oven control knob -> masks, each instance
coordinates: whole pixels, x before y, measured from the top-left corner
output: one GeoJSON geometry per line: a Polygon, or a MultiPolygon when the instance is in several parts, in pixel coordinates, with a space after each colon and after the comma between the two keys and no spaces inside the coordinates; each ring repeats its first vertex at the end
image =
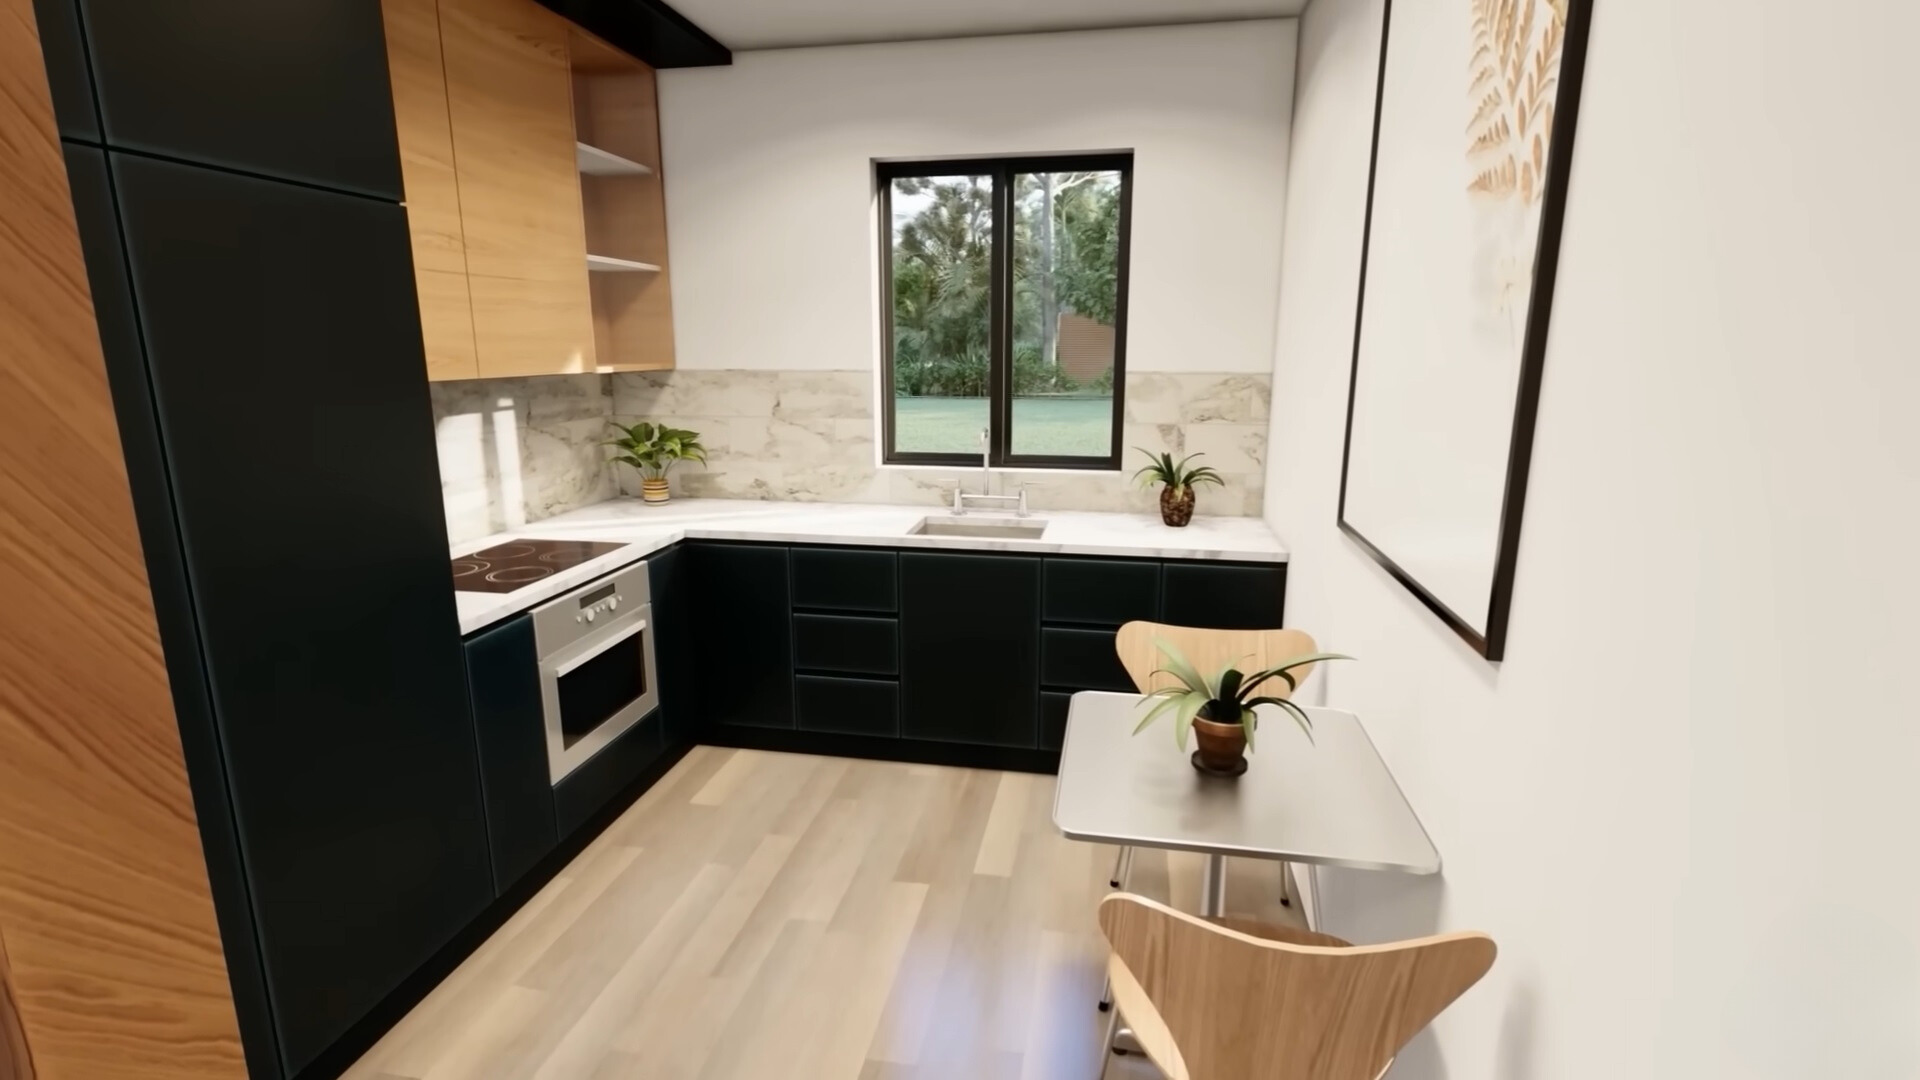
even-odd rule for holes
{"type": "Polygon", "coordinates": [[[584,622],[584,616],[576,615],[576,623],[584,622]]]}
{"type": "Polygon", "coordinates": [[[585,616],[586,621],[590,622],[594,621],[596,614],[595,610],[590,609],[585,612],[585,616]]]}
{"type": "Polygon", "coordinates": [[[617,596],[608,600],[606,605],[609,611],[617,610],[619,603],[619,597],[617,596]]]}

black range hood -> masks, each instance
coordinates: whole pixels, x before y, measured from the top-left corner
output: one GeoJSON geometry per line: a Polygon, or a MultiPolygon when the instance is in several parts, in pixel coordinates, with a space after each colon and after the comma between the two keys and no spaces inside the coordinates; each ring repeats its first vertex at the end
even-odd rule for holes
{"type": "Polygon", "coordinates": [[[657,69],[668,68],[730,65],[731,51],[661,0],[539,0],[545,6],[616,47],[657,69]]]}

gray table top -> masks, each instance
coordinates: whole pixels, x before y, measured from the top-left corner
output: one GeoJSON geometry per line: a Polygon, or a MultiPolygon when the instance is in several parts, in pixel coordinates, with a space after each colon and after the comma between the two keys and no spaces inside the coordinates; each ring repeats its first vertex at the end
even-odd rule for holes
{"type": "Polygon", "coordinates": [[[1175,744],[1168,716],[1137,736],[1131,733],[1144,713],[1139,695],[1083,691],[1072,698],[1054,805],[1054,823],[1069,839],[1346,867],[1430,874],[1440,871],[1440,856],[1355,714],[1334,709],[1306,708],[1314,729],[1313,742],[1275,706],[1261,706],[1257,748],[1248,752],[1249,772],[1235,780],[1212,778],[1197,772],[1175,744]]]}

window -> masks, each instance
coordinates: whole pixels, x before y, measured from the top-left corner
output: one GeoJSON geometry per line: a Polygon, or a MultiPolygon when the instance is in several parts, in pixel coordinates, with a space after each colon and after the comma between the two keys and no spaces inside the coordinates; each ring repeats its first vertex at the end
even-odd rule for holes
{"type": "Polygon", "coordinates": [[[1132,157],[1130,153],[1049,157],[879,163],[877,170],[882,247],[884,458],[890,464],[978,464],[984,430],[990,463],[1010,467],[1119,468],[1121,448],[1132,157]]]}

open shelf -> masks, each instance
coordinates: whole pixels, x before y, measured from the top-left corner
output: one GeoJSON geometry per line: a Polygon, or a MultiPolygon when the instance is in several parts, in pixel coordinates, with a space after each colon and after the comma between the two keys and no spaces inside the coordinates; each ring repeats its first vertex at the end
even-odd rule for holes
{"type": "Polygon", "coordinates": [[[653,170],[645,165],[589,145],[584,142],[576,142],[576,163],[579,172],[586,175],[601,176],[634,176],[651,175],[653,170]]]}
{"type": "Polygon", "coordinates": [[[587,254],[587,265],[590,272],[656,273],[661,269],[660,265],[606,256],[587,254]]]}

